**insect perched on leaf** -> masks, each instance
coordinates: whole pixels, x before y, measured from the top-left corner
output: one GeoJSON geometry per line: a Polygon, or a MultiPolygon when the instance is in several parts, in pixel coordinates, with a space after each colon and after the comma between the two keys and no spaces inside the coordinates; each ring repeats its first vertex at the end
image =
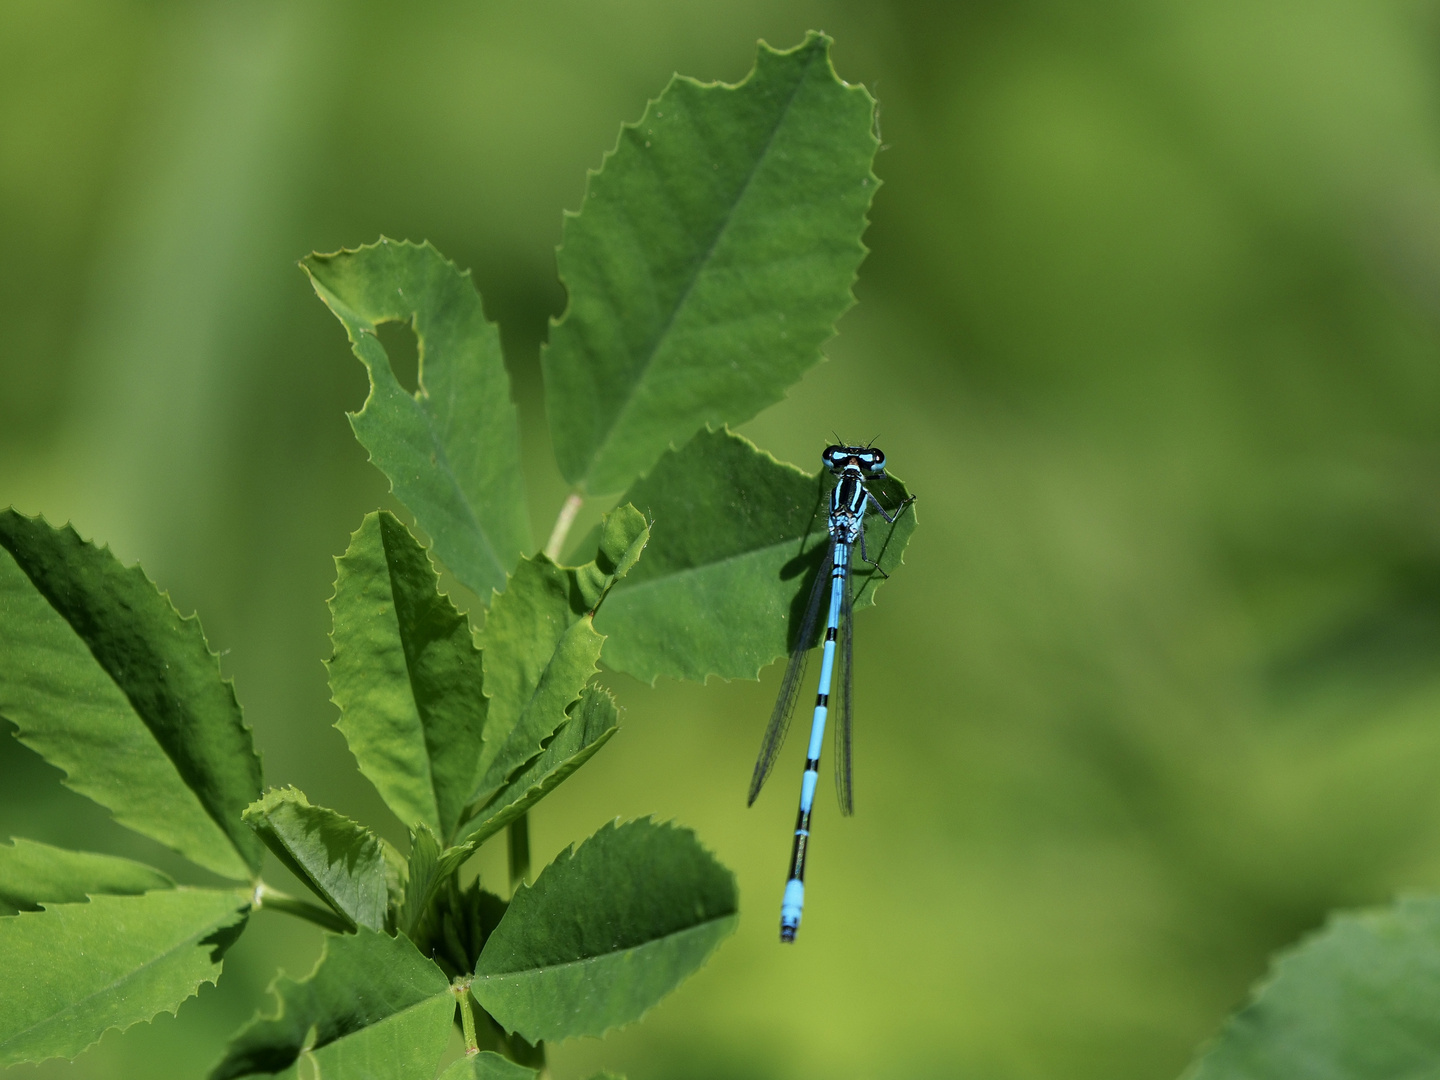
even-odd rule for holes
{"type": "Polygon", "coordinates": [[[885,475],[885,454],[876,447],[835,445],[826,447],[821,460],[837,479],[830,496],[828,517],[829,543],[809,598],[801,626],[755,766],[747,800],[752,806],[770,773],[786,735],[804,675],[822,598],[830,594],[822,654],[822,664],[802,785],[788,878],[782,902],[780,940],[793,943],[803,912],[805,863],[810,832],[810,821],[838,651],[840,672],[835,733],[837,793],[842,815],[853,813],[852,768],[852,556],[858,542],[860,556],[883,576],[889,576],[868,556],[863,526],[867,510],[871,507],[892,525],[914,499],[908,496],[891,514],[865,484],[885,475]]]}

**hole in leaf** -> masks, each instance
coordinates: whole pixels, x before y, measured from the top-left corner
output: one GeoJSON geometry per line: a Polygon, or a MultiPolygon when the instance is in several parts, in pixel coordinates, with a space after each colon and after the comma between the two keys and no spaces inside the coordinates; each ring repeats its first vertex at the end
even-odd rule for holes
{"type": "Polygon", "coordinates": [[[405,390],[413,394],[419,389],[419,359],[418,340],[408,321],[388,321],[376,325],[376,335],[388,355],[392,372],[405,390]]]}

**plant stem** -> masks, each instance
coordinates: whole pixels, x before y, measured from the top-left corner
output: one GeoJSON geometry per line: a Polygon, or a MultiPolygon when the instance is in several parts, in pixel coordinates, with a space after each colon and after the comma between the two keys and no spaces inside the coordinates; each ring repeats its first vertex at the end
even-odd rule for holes
{"type": "Polygon", "coordinates": [[[262,881],[256,884],[253,894],[253,903],[256,908],[266,907],[298,917],[337,933],[349,933],[354,931],[354,926],[332,910],[288,895],[267,885],[262,881]]]}
{"type": "Polygon", "coordinates": [[[543,550],[545,555],[553,561],[559,558],[566,538],[577,514],[583,503],[583,497],[575,493],[570,493],[562,505],[549,538],[543,550]]]}
{"type": "Polygon", "coordinates": [[[530,868],[530,853],[528,831],[528,814],[522,814],[507,826],[508,861],[511,890],[513,892],[521,882],[528,880],[530,868]]]}
{"type": "Polygon", "coordinates": [[[479,1051],[476,1022],[474,1012],[474,1003],[470,993],[470,984],[468,979],[458,979],[452,988],[458,1000],[467,1055],[476,1055],[479,1051]]]}

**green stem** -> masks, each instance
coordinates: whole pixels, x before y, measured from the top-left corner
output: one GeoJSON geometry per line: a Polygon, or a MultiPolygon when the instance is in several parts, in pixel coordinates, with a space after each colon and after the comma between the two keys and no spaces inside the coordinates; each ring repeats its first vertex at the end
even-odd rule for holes
{"type": "Polygon", "coordinates": [[[528,830],[528,814],[523,813],[507,826],[508,865],[512,894],[522,881],[527,881],[530,870],[530,850],[528,830]]]}
{"type": "Polygon", "coordinates": [[[476,1021],[474,1013],[474,1001],[470,993],[470,983],[468,979],[457,979],[452,988],[458,1000],[467,1055],[476,1055],[479,1051],[476,1021]]]}
{"type": "Polygon", "coordinates": [[[288,895],[267,885],[262,881],[256,884],[253,894],[253,905],[257,908],[264,907],[283,912],[308,921],[337,933],[352,933],[355,928],[350,922],[330,909],[288,895]]]}
{"type": "Polygon", "coordinates": [[[583,503],[583,497],[572,492],[563,503],[543,552],[552,561],[559,560],[565,540],[579,510],[583,503]]]}

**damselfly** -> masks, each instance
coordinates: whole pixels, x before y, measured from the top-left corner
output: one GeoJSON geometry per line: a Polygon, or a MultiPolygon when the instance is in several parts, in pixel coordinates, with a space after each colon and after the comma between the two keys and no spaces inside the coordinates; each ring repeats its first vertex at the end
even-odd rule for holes
{"type": "Polygon", "coordinates": [[[788,878],[782,902],[780,941],[793,943],[803,912],[805,863],[810,832],[810,821],[838,651],[839,679],[835,740],[837,793],[842,815],[853,813],[852,770],[852,559],[857,542],[861,557],[884,577],[878,563],[869,559],[863,526],[866,512],[871,507],[892,525],[913,499],[908,497],[891,515],[867,487],[865,481],[884,477],[885,455],[875,447],[831,445],[823,452],[822,461],[837,480],[831,492],[828,519],[829,540],[762,744],[749,789],[748,804],[752,805],[771,771],[789,726],[805,671],[822,599],[830,595],[822,655],[822,664],[802,785],[788,878]]]}

